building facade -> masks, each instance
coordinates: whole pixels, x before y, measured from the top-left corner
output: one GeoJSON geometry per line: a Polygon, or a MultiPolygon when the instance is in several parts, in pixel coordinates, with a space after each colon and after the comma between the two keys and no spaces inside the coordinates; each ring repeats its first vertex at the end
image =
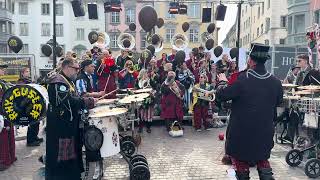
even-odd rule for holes
{"type": "Polygon", "coordinates": [[[280,0],[276,1],[268,0],[264,0],[252,6],[248,4],[243,4],[241,11],[241,27],[240,42],[240,46],[249,49],[252,42],[260,43],[268,45],[285,44],[285,39],[287,35],[287,21],[286,23],[287,17],[287,0],[280,0]]]}
{"type": "Polygon", "coordinates": [[[15,9],[14,8],[14,2],[11,0],[0,0],[0,53],[8,53],[10,52],[7,46],[7,42],[8,38],[14,34],[14,30],[13,13],[15,9]]]}
{"type": "MultiPolygon", "coordinates": [[[[32,54],[35,58],[35,71],[37,76],[44,74],[51,70],[53,62],[51,57],[45,57],[41,52],[41,46],[46,43],[52,38],[53,32],[53,5],[51,0],[15,0],[14,4],[15,10],[13,17],[13,21],[15,24],[15,29],[14,34],[21,38],[24,44],[23,48],[18,54],[32,54]]],[[[93,30],[100,32],[105,32],[105,17],[103,3],[98,4],[98,20],[89,20],[88,15],[87,4],[93,1],[84,1],[84,7],[86,15],[83,17],[75,17],[73,11],[71,3],[69,0],[57,0],[56,13],[56,29],[57,43],[63,47],[65,51],[72,50],[76,52],[79,55],[92,47],[88,40],[88,33],[93,30]]]]}
{"type": "Polygon", "coordinates": [[[222,42],[223,47],[228,47],[233,48],[231,47],[236,47],[237,35],[236,26],[237,24],[235,23],[230,29],[226,35],[225,39],[222,42]]]}
{"type": "MultiPolygon", "coordinates": [[[[154,6],[156,10],[159,17],[164,19],[164,25],[161,29],[156,28],[156,32],[164,39],[164,45],[163,52],[170,54],[172,49],[171,40],[174,35],[178,33],[185,34],[189,41],[189,48],[191,49],[194,47],[199,47],[200,45],[204,46],[204,41],[203,43],[201,37],[202,33],[207,32],[207,27],[210,23],[202,23],[202,8],[207,7],[207,3],[200,2],[195,0],[194,2],[188,1],[188,3],[184,3],[188,6],[188,15],[178,15],[180,14],[173,15],[168,13],[169,7],[169,2],[155,2],[154,6]],[[187,32],[183,32],[182,25],[184,22],[188,22],[190,24],[190,28],[187,32]]],[[[212,35],[215,42],[215,47],[218,42],[218,29],[217,26],[212,35]]],[[[212,13],[211,22],[215,23],[214,14],[215,8],[216,7],[212,6],[212,13]]]]}
{"type": "MultiPolygon", "coordinates": [[[[296,45],[307,46],[307,42],[305,38],[306,30],[307,27],[311,26],[312,19],[312,15],[310,15],[310,0],[288,0],[288,15],[287,19],[288,21],[288,25],[287,30],[288,28],[288,34],[286,43],[289,45],[296,45]]],[[[315,2],[318,0],[314,0],[315,2]]]]}
{"type": "Polygon", "coordinates": [[[313,22],[319,24],[320,24],[320,1],[318,0],[311,0],[310,3],[310,8],[313,13],[313,22]]]}

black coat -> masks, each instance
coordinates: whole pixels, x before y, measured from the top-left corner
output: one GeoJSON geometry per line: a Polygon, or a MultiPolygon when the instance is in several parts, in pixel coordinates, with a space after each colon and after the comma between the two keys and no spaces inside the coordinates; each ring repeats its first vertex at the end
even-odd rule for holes
{"type": "MultiPolygon", "coordinates": [[[[242,161],[256,161],[269,159],[271,151],[274,144],[273,140],[274,130],[273,121],[276,115],[276,107],[282,101],[283,93],[281,82],[273,76],[267,77],[264,79],[259,79],[246,72],[233,84],[229,86],[219,86],[216,95],[217,100],[224,101],[232,100],[232,103],[230,121],[228,127],[226,146],[226,154],[230,155],[230,156],[242,161]]],[[[263,65],[256,67],[255,72],[261,75],[267,73],[263,65]]]]}

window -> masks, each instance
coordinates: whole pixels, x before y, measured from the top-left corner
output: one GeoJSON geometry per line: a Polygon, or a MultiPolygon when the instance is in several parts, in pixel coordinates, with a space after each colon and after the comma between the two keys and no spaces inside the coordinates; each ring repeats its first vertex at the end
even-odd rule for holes
{"type": "Polygon", "coordinates": [[[41,15],[50,15],[50,4],[46,3],[45,4],[41,4],[41,15]]]}
{"type": "Polygon", "coordinates": [[[247,4],[245,7],[245,11],[247,14],[247,4]]]}
{"type": "Polygon", "coordinates": [[[257,37],[259,37],[259,26],[257,29],[257,37]]]}
{"type": "Polygon", "coordinates": [[[175,28],[170,28],[166,29],[166,42],[170,42],[175,33],[175,28]]]}
{"type": "Polygon", "coordinates": [[[188,5],[188,17],[193,18],[200,18],[201,11],[200,13],[200,11],[201,7],[200,9],[200,4],[196,3],[192,3],[188,5]]]}
{"type": "Polygon", "coordinates": [[[50,36],[50,23],[42,23],[41,26],[41,35],[44,36],[50,36]]]}
{"type": "Polygon", "coordinates": [[[288,28],[288,34],[292,34],[292,26],[293,20],[291,15],[288,19],[288,25],[287,30],[288,28]]]}
{"type": "Polygon", "coordinates": [[[111,23],[117,24],[120,23],[120,13],[118,12],[111,12],[111,23]]]}
{"type": "Polygon", "coordinates": [[[257,13],[258,16],[258,20],[260,17],[260,5],[258,8],[258,15],[257,13]]]}
{"type": "Polygon", "coordinates": [[[4,23],[0,23],[1,32],[5,33],[6,31],[6,24],[4,23]]]}
{"type": "Polygon", "coordinates": [[[63,16],[63,4],[56,4],[56,15],[59,16],[63,16]]]}
{"type": "Polygon", "coordinates": [[[175,14],[171,14],[167,13],[166,18],[169,19],[174,19],[175,18],[175,14]]]}
{"type": "Polygon", "coordinates": [[[305,15],[303,14],[301,15],[295,15],[294,20],[294,33],[301,33],[305,32],[305,15]]]}
{"type": "Polygon", "coordinates": [[[6,4],[5,0],[0,0],[0,8],[5,9],[6,8],[6,4]]]}
{"type": "Polygon", "coordinates": [[[270,18],[266,18],[266,25],[265,29],[266,27],[266,32],[268,32],[270,28],[270,18]]]}
{"type": "Polygon", "coordinates": [[[94,31],[99,32],[99,28],[95,28],[91,29],[91,31],[94,31]]]}
{"type": "Polygon", "coordinates": [[[23,44],[23,46],[20,52],[19,53],[25,54],[29,53],[28,46],[28,44],[23,44]]]}
{"type": "Polygon", "coordinates": [[[264,26],[265,25],[261,24],[261,34],[265,33],[264,32],[264,26]]]}
{"type": "Polygon", "coordinates": [[[76,40],[84,40],[85,39],[84,36],[84,29],[82,28],[77,28],[77,35],[76,40]]]}
{"type": "Polygon", "coordinates": [[[267,0],[267,9],[271,8],[270,7],[271,2],[270,1],[272,0],[267,0]]]}
{"type": "Polygon", "coordinates": [[[264,15],[264,1],[262,4],[262,15],[264,15]]]}
{"type": "Polygon", "coordinates": [[[280,39],[279,42],[279,44],[285,44],[285,39],[280,39]]]}
{"type": "Polygon", "coordinates": [[[141,37],[140,40],[141,38],[140,49],[145,49],[146,47],[146,35],[148,35],[144,32],[141,32],[140,37],[141,37]]]}
{"type": "Polygon", "coordinates": [[[126,15],[126,23],[134,23],[135,21],[135,9],[131,8],[130,9],[126,9],[126,13],[125,11],[126,15]]]}
{"type": "Polygon", "coordinates": [[[280,19],[281,17],[280,26],[280,27],[285,28],[287,25],[286,19],[287,21],[286,16],[281,16],[280,19]]]}
{"type": "Polygon", "coordinates": [[[113,34],[111,35],[110,36],[110,48],[118,48],[117,42],[118,36],[117,34],[113,34]]]}
{"type": "Polygon", "coordinates": [[[189,41],[194,43],[199,41],[199,29],[197,28],[191,28],[189,32],[189,41]]]}
{"type": "Polygon", "coordinates": [[[22,15],[28,15],[28,3],[26,2],[19,2],[19,14],[22,15]]]}
{"type": "Polygon", "coordinates": [[[269,40],[265,40],[265,45],[269,45],[269,40]]]}
{"type": "Polygon", "coordinates": [[[318,24],[320,23],[320,10],[316,10],[318,11],[315,11],[314,16],[314,22],[318,24]]]}
{"type": "Polygon", "coordinates": [[[63,32],[63,24],[56,24],[56,36],[59,37],[63,37],[64,33],[63,32]]]}
{"type": "Polygon", "coordinates": [[[20,36],[28,36],[28,23],[20,23],[20,36]]]}

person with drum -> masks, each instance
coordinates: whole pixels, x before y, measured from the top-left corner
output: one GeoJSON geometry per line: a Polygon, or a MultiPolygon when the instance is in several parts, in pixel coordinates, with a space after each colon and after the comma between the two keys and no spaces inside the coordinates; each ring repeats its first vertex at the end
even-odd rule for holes
{"type": "Polygon", "coordinates": [[[307,83],[307,79],[309,78],[306,78],[311,70],[312,70],[312,67],[310,66],[309,57],[307,54],[301,54],[296,57],[297,60],[296,61],[298,67],[300,67],[300,71],[297,76],[295,82],[296,85],[302,86],[309,85],[309,83],[307,83]]]}
{"type": "Polygon", "coordinates": [[[76,87],[73,82],[76,80],[80,67],[76,61],[70,58],[68,58],[62,62],[61,71],[50,78],[48,82],[48,86],[49,104],[47,114],[46,143],[46,159],[45,163],[46,173],[46,180],[63,180],[80,179],[80,175],[83,171],[82,150],[82,141],[80,123],[81,125],[81,117],[83,110],[93,108],[97,100],[92,98],[79,97],[76,87]]]}
{"type": "Polygon", "coordinates": [[[264,63],[271,57],[268,55],[269,47],[261,44],[252,44],[248,62],[253,69],[248,69],[243,77],[239,77],[233,84],[229,85],[227,83],[228,81],[224,73],[219,74],[218,77],[219,81],[216,94],[216,101],[228,101],[232,100],[231,112],[226,141],[226,153],[230,156],[235,169],[237,178],[240,180],[245,180],[250,179],[249,174],[249,163],[254,162],[257,164],[257,169],[261,180],[274,180],[271,167],[268,160],[270,158],[271,150],[274,145],[273,139],[274,131],[273,121],[276,116],[276,107],[281,103],[283,96],[283,89],[280,81],[268,72],[266,71],[264,63]]]}
{"type": "MultiPolygon", "coordinates": [[[[39,145],[43,142],[43,138],[39,138],[38,135],[39,131],[39,127],[40,123],[39,122],[31,125],[29,125],[27,133],[27,146],[41,146],[39,145]]],[[[30,71],[30,68],[26,67],[24,69],[23,67],[21,71],[20,72],[20,77],[18,81],[17,80],[17,84],[28,84],[32,83],[30,71]]]]}
{"type": "Polygon", "coordinates": [[[81,64],[81,69],[76,81],[76,85],[77,91],[81,97],[95,97],[97,98],[103,96],[105,93],[105,91],[95,92],[94,93],[93,82],[92,74],[94,73],[95,67],[92,60],[84,60],[81,64]]]}
{"type": "MultiPolygon", "coordinates": [[[[0,171],[6,170],[8,168],[17,160],[15,152],[15,145],[14,128],[13,124],[5,120],[4,119],[1,112],[0,113],[0,120],[0,124],[3,124],[3,127],[0,127],[0,171]]],[[[4,92],[9,88],[7,82],[1,79],[0,80],[0,103],[1,103],[4,92]]],[[[3,65],[0,65],[0,76],[4,76],[8,65],[1,64],[3,65]]]]}
{"type": "Polygon", "coordinates": [[[183,112],[183,98],[185,90],[184,86],[180,83],[177,81],[175,81],[176,76],[175,72],[169,70],[166,80],[162,83],[161,88],[161,103],[160,101],[161,112],[160,117],[165,120],[167,131],[170,131],[170,127],[172,122],[176,120],[182,123],[184,113],[183,112]]]}

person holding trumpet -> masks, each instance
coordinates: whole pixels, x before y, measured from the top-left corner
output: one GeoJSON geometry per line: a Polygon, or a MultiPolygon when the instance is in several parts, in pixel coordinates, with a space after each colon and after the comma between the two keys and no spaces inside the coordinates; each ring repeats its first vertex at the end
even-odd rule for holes
{"type": "Polygon", "coordinates": [[[209,100],[209,98],[210,94],[209,94],[212,89],[213,91],[213,87],[209,84],[207,82],[208,77],[204,74],[201,74],[199,78],[199,83],[194,86],[193,91],[193,113],[194,127],[196,131],[200,132],[201,130],[201,125],[203,124],[205,130],[209,130],[208,113],[209,101],[207,100],[201,99],[199,98],[200,94],[200,92],[202,89],[206,98],[207,96],[209,100]]]}
{"type": "Polygon", "coordinates": [[[133,63],[131,60],[127,60],[124,66],[124,69],[119,72],[119,85],[120,89],[133,88],[134,88],[135,82],[137,78],[139,73],[138,72],[134,70],[133,63]]]}

